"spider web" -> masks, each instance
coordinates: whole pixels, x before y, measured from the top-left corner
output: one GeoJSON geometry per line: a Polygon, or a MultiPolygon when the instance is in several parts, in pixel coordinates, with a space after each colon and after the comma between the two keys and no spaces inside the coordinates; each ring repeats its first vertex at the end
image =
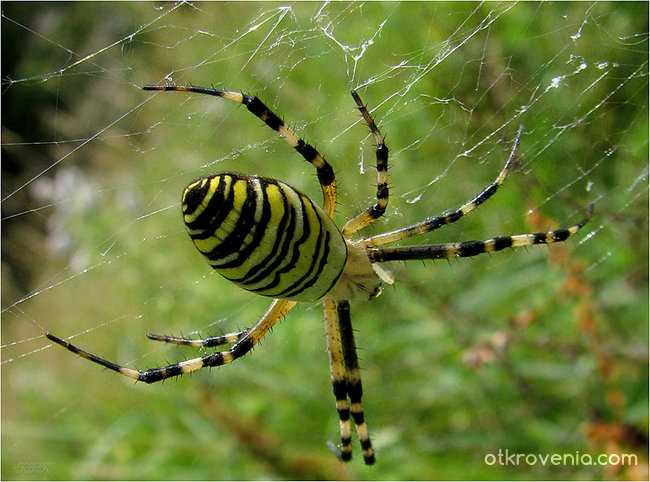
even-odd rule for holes
{"type": "MultiPolygon", "coordinates": [[[[230,367],[155,387],[135,385],[50,346],[43,333],[50,331],[110,360],[142,368],[197,355],[147,341],[144,332],[199,336],[250,327],[269,302],[239,290],[214,275],[190,246],[180,219],[179,196],[187,182],[211,172],[232,171],[275,177],[321,199],[314,170],[248,111],[227,101],[177,93],[145,94],[139,85],[168,82],[221,87],[256,94],[333,164],[339,188],[338,225],[371,205],[375,188],[374,145],[347,92],[356,88],[385,135],[389,148],[391,198],[387,213],[368,232],[391,230],[462,205],[498,175],[520,124],[526,126],[515,168],[493,199],[459,223],[414,242],[429,243],[478,239],[570,226],[581,218],[588,204],[595,202],[595,218],[563,247],[502,253],[482,259],[389,266],[399,281],[375,302],[351,308],[364,360],[365,405],[381,458],[413,457],[421,466],[385,472],[389,478],[446,478],[512,477],[513,472],[490,472],[480,457],[495,447],[507,447],[508,435],[482,443],[483,431],[467,433],[474,407],[445,400],[443,391],[472,399],[468,385],[499,357],[496,340],[522,338],[539,348],[547,342],[576,366],[576,350],[594,365],[610,363],[631,372],[624,382],[602,374],[576,395],[586,397],[602,383],[611,390],[594,413],[615,412],[637,431],[648,423],[638,412],[644,405],[614,382],[639,388],[647,356],[648,52],[647,7],[628,4],[396,4],[392,3],[204,4],[43,4],[37,9],[22,3],[3,4],[2,263],[3,477],[8,478],[134,478],[361,477],[356,466],[341,468],[330,459],[323,441],[337,435],[318,303],[300,305],[253,354],[230,367]],[[178,453],[195,464],[193,470],[159,455],[144,463],[118,451],[126,446],[140,453],[178,453]],[[304,439],[309,469],[269,447],[301,447],[304,439]],[[523,335],[511,326],[542,313],[558,321],[558,326],[538,323],[523,335]],[[426,412],[433,425],[412,435],[400,427],[398,409],[417,427],[426,412]],[[395,377],[414,381],[389,391],[395,377]],[[215,472],[215,452],[229,461],[215,472]],[[435,455],[452,461],[436,471],[435,455]],[[429,413],[443,406],[444,422],[429,413]],[[250,425],[262,425],[254,442],[250,425]],[[479,454],[468,463],[463,452],[479,454]],[[242,456],[238,447],[256,447],[242,456]],[[481,468],[462,472],[467,463],[481,468]]],[[[506,433],[502,417],[492,412],[481,429],[506,433]]],[[[549,368],[541,363],[524,368],[538,374],[549,368]]],[[[572,478],[577,472],[549,472],[572,478]]]]}

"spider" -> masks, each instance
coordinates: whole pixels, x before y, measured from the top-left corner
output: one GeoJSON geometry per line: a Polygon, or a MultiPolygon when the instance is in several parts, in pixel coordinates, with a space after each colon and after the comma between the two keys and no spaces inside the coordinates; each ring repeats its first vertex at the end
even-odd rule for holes
{"type": "Polygon", "coordinates": [[[374,464],[375,457],[362,407],[362,386],[350,314],[350,300],[371,300],[381,294],[381,281],[392,283],[392,278],[376,264],[392,260],[419,260],[469,257],[513,247],[562,242],[575,233],[589,220],[593,210],[593,203],[582,220],[568,229],[493,238],[489,240],[381,248],[386,244],[423,234],[459,220],[493,195],[504,180],[513,161],[523,132],[523,125],[519,129],[507,162],[495,180],[480,193],[457,209],[396,230],[355,240],[351,236],[384,215],[389,197],[387,181],[388,150],[383,137],[355,90],[350,92],[376,143],[376,164],[378,173],[376,203],[338,229],[334,221],[337,193],[334,170],[315,148],[305,142],[257,97],[232,91],[201,87],[166,84],[142,86],[144,91],[180,91],[220,97],[242,104],[275,131],[308,162],[314,166],[323,194],[322,207],[300,191],[276,179],[231,173],[209,175],[192,182],[184,191],[181,202],[184,221],[191,239],[210,265],[227,279],[247,290],[274,299],[268,309],[255,325],[243,331],[200,339],[190,339],[148,334],[152,340],[204,348],[230,344],[228,349],[166,366],[139,371],[122,366],[98,357],[47,332],[46,337],[76,354],[135,380],[151,383],[198,370],[230,363],[249,352],[273,326],[299,302],[322,300],[331,379],[340,424],[340,448],[333,448],[339,460],[348,461],[352,458],[351,425],[355,425],[366,465],[374,464]]]}

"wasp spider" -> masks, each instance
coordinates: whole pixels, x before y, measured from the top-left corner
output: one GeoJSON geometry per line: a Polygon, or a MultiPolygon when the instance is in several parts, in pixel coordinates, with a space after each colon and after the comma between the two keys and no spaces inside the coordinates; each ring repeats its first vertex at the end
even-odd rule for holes
{"type": "Polygon", "coordinates": [[[351,236],[383,215],[388,202],[387,167],[388,149],[381,134],[357,93],[350,93],[376,141],[376,160],[378,175],[376,203],[339,229],[334,222],[337,193],[333,169],[315,148],[305,142],[262,102],[257,97],[231,91],[181,85],[154,85],[142,87],[148,91],[182,91],[216,96],[243,104],[315,167],[324,198],[322,207],[300,191],[278,180],[263,177],[229,173],[210,175],[194,181],[185,189],[182,199],[183,218],[192,241],[211,266],[227,279],[245,289],[274,299],[267,311],[253,327],[239,332],[201,339],[188,339],[147,334],[152,340],[198,347],[211,347],[229,344],[229,349],[167,366],[140,371],[124,367],[98,357],[48,333],[48,338],[74,353],[128,377],[148,383],[155,382],[204,368],[227,364],[251,351],[273,325],[300,301],[322,300],[331,377],[340,424],[340,449],[335,452],[341,461],[351,460],[351,417],[359,437],[365,464],[374,464],[375,457],[361,403],[362,387],[350,315],[350,300],[371,300],[381,293],[381,281],[392,282],[376,263],[392,260],[417,260],[467,257],[514,247],[561,242],[577,232],[588,220],[592,211],[591,205],[584,219],[570,228],[532,234],[498,237],[489,240],[384,248],[380,246],[431,231],[457,221],[493,195],[506,176],[513,160],[523,131],[520,127],[508,160],[496,179],[474,198],[455,210],[394,231],[354,240],[351,236]]]}

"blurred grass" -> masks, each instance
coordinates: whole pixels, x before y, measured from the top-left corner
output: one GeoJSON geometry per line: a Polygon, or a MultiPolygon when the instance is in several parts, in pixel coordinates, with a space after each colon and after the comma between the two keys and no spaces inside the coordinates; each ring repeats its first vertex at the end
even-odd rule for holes
{"type": "Polygon", "coordinates": [[[648,379],[647,161],[648,157],[647,5],[619,4],[427,4],[294,4],[288,12],[273,4],[207,4],[156,9],[149,4],[50,4],[37,11],[18,3],[3,5],[3,71],[8,79],[3,96],[3,197],[62,158],[44,177],[75,186],[73,198],[33,199],[46,185],[35,182],[3,201],[3,304],[2,479],[647,479],[648,379]],[[319,304],[300,304],[252,353],[230,366],[150,387],[130,382],[48,346],[41,334],[47,329],[101,356],[142,368],[194,356],[195,351],[155,345],[144,337],[145,332],[216,334],[250,326],[269,303],[239,290],[212,274],[186,238],[179,215],[179,196],[186,183],[206,173],[231,170],[277,177],[321,199],[314,172],[262,124],[236,105],[172,93],[149,96],[135,86],[157,82],[174,69],[173,80],[255,92],[334,164],[340,191],[339,224],[372,203],[374,177],[372,144],[346,91],[373,78],[359,91],[386,135],[391,152],[391,201],[388,215],[368,230],[379,233],[458,206],[490,183],[502,166],[520,121],[526,125],[517,168],[494,198],[468,219],[417,242],[479,239],[566,225],[579,219],[588,203],[597,200],[595,217],[576,239],[550,249],[519,250],[464,261],[394,265],[399,281],[374,302],[353,304],[352,313],[363,370],[365,414],[379,455],[376,467],[365,468],[357,456],[351,465],[338,464],[325,443],[339,437],[319,304]],[[636,453],[640,463],[634,467],[487,465],[484,457],[501,449],[522,453],[636,453]],[[357,63],[341,48],[372,37],[383,20],[387,21],[357,63]],[[517,120],[513,115],[563,72],[565,77],[517,120]],[[425,74],[412,73],[440,55],[445,59],[425,74]],[[63,250],[51,255],[53,233],[64,236],[63,250]],[[340,46],[323,35],[329,17],[340,46]],[[571,74],[583,60],[590,66],[583,75],[571,74]],[[477,25],[500,15],[488,30],[477,25]],[[466,158],[458,154],[479,144],[466,158]]]}

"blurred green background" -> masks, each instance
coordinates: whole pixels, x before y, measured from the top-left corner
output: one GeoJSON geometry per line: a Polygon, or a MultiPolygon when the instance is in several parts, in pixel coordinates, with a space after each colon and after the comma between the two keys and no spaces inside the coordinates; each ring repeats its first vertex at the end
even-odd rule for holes
{"type": "Polygon", "coordinates": [[[205,3],[2,3],[2,479],[648,479],[648,7],[646,3],[403,3],[205,3]],[[375,301],[351,305],[363,373],[365,413],[378,455],[375,467],[363,467],[356,439],[352,464],[339,464],[326,445],[338,439],[338,424],[330,382],[320,304],[299,304],[249,356],[232,365],[151,386],[136,384],[52,346],[43,335],[48,330],[110,360],[141,369],[196,356],[196,349],[163,346],[147,340],[144,333],[211,335],[250,327],[270,302],[242,291],[213,274],[186,238],[178,205],[183,186],[203,174],[229,170],[279,178],[321,200],[314,170],[246,110],[226,101],[177,93],[145,94],[137,86],[166,80],[234,89],[256,94],[322,153],[335,168],[339,189],[338,225],[373,203],[375,177],[373,142],[348,93],[355,87],[371,110],[391,147],[389,212],[366,233],[387,231],[460,206],[493,180],[504,163],[520,122],[526,126],[516,165],[497,195],[466,219],[412,242],[427,243],[480,239],[568,226],[581,218],[588,203],[596,202],[594,218],[580,233],[561,246],[529,248],[451,262],[390,264],[398,282],[375,301]],[[500,452],[528,454],[634,454],[637,465],[487,463],[500,452]]]}

